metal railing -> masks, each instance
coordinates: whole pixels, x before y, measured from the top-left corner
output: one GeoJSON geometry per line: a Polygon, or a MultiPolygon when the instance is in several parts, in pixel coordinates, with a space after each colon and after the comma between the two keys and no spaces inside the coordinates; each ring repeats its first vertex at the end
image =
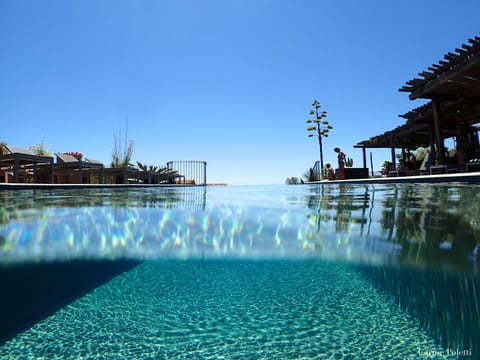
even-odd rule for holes
{"type": "Polygon", "coordinates": [[[206,174],[206,168],[207,164],[205,161],[191,160],[178,160],[167,162],[167,166],[170,170],[177,171],[179,175],[183,176],[176,181],[179,183],[185,184],[200,185],[207,185],[206,174]]]}

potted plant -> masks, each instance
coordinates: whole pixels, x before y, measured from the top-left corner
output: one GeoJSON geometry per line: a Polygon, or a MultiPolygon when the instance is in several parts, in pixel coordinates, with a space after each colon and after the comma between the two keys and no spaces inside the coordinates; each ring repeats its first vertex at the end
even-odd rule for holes
{"type": "Polygon", "coordinates": [[[382,165],[382,176],[387,176],[389,171],[392,169],[392,162],[385,160],[382,165]]]}
{"type": "Polygon", "coordinates": [[[80,152],[67,152],[63,154],[68,155],[75,157],[78,161],[81,161],[83,156],[84,155],[80,152]]]}

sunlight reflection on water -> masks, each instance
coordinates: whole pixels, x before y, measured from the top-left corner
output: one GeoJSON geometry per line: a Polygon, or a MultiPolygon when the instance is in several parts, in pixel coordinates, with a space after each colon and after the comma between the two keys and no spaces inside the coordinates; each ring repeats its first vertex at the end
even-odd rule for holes
{"type": "Polygon", "coordinates": [[[0,231],[2,261],[6,263],[80,258],[122,258],[143,259],[168,258],[330,258],[371,263],[397,262],[423,266],[431,264],[468,268],[477,263],[473,250],[479,244],[480,228],[477,220],[480,213],[480,193],[475,186],[457,185],[349,185],[255,186],[218,188],[94,189],[1,191],[2,201],[0,231]]]}

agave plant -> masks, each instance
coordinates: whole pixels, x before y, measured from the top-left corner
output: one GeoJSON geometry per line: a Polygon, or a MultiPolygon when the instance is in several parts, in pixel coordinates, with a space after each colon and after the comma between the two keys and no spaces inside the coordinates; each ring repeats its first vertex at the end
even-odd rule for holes
{"type": "Polygon", "coordinates": [[[117,168],[127,168],[132,166],[130,162],[133,154],[135,142],[132,140],[127,140],[127,130],[125,130],[123,142],[120,138],[119,140],[119,135],[116,131],[114,134],[114,145],[112,151],[112,159],[111,166],[117,168]]]}
{"type": "Polygon", "coordinates": [[[312,182],[310,181],[315,181],[319,180],[317,175],[315,173],[313,168],[309,168],[308,170],[303,173],[302,178],[307,181],[312,182]]]}

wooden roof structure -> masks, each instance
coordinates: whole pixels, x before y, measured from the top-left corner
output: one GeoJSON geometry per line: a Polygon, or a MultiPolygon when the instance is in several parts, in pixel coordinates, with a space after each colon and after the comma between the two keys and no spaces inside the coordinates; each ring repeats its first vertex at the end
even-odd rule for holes
{"type": "Polygon", "coordinates": [[[408,83],[398,90],[404,92],[410,92],[409,98],[412,100],[419,98],[425,98],[430,99],[434,96],[439,96],[445,100],[457,100],[460,96],[465,99],[478,99],[480,92],[480,37],[477,36],[468,40],[469,45],[463,44],[460,48],[456,48],[454,53],[448,52],[438,64],[434,64],[428,68],[428,71],[424,71],[418,74],[422,78],[415,78],[406,82],[408,83]]]}
{"type": "Polygon", "coordinates": [[[431,101],[400,116],[406,120],[405,124],[379,135],[358,143],[355,147],[366,148],[392,148],[415,149],[421,146],[431,146],[434,140],[438,141],[458,135],[459,124],[465,128],[475,130],[474,124],[480,123],[480,37],[477,36],[468,40],[468,44],[464,44],[453,52],[448,52],[440,62],[431,66],[425,71],[419,73],[420,78],[410,80],[398,91],[411,93],[408,97],[412,100],[419,99],[430,99],[431,101]]]}

